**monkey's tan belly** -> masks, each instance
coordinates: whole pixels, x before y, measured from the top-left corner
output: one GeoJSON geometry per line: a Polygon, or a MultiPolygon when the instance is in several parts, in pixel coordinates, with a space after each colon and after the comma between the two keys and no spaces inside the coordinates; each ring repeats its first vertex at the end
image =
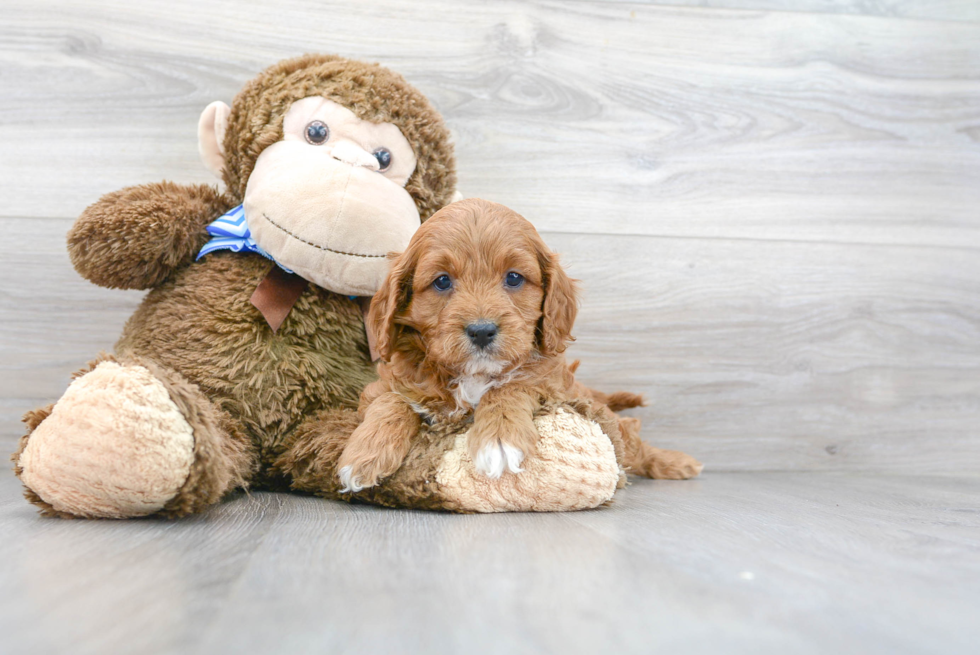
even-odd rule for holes
{"type": "Polygon", "coordinates": [[[172,369],[200,386],[205,395],[235,418],[255,441],[266,465],[284,438],[306,417],[322,409],[332,407],[356,407],[360,391],[377,376],[369,357],[361,310],[355,301],[309,284],[276,334],[248,298],[273,264],[259,255],[224,252],[216,253],[175,273],[174,278],[150,293],[126,325],[116,348],[117,354],[145,357],[172,369]]]}

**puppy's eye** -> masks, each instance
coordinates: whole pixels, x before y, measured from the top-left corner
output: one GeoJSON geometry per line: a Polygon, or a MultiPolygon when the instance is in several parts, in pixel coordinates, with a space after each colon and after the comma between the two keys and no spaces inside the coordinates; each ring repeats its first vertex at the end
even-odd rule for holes
{"type": "Polygon", "coordinates": [[[321,121],[315,120],[310,123],[306,126],[305,135],[306,140],[311,144],[316,145],[321,145],[329,139],[330,131],[327,125],[321,121]]]}
{"type": "Polygon", "coordinates": [[[391,166],[392,160],[392,154],[387,148],[379,148],[372,153],[377,160],[380,168],[378,169],[382,172],[386,170],[391,166]]]}
{"type": "Polygon", "coordinates": [[[521,287],[526,279],[521,274],[512,271],[508,273],[505,277],[505,287],[512,289],[517,289],[521,287]]]}
{"type": "Polygon", "coordinates": [[[449,290],[452,286],[452,280],[448,275],[444,274],[434,280],[432,284],[433,288],[440,292],[444,292],[449,290]]]}

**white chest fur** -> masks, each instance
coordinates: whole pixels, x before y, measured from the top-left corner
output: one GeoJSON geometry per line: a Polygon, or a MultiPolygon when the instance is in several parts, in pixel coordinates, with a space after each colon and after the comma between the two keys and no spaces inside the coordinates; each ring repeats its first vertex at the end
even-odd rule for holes
{"type": "Polygon", "coordinates": [[[458,409],[462,409],[466,404],[475,408],[488,390],[505,384],[514,378],[514,371],[502,375],[503,365],[496,361],[481,358],[470,361],[465,368],[464,373],[454,380],[453,395],[458,409]]]}
{"type": "Polygon", "coordinates": [[[456,379],[456,385],[452,392],[458,408],[468,403],[471,407],[476,407],[485,393],[490,389],[500,385],[501,381],[488,376],[476,375],[467,375],[456,379]]]}

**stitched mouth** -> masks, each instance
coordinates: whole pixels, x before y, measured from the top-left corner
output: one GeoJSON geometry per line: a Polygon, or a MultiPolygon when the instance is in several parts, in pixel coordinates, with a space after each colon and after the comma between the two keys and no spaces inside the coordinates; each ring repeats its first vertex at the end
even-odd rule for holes
{"type": "Polygon", "coordinates": [[[314,243],[295,234],[286,228],[278,224],[263,212],[262,217],[272,225],[289,236],[299,241],[308,245],[324,251],[346,256],[362,258],[386,258],[386,254],[377,255],[371,254],[364,254],[347,252],[334,249],[314,243]]]}

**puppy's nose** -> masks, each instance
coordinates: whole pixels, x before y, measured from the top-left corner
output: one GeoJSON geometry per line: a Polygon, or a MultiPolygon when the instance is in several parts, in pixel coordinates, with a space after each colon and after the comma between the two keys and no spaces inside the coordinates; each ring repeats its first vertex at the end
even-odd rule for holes
{"type": "Polygon", "coordinates": [[[489,322],[472,323],[466,328],[466,332],[472,343],[481,349],[485,348],[492,343],[497,333],[497,325],[489,322]]]}

